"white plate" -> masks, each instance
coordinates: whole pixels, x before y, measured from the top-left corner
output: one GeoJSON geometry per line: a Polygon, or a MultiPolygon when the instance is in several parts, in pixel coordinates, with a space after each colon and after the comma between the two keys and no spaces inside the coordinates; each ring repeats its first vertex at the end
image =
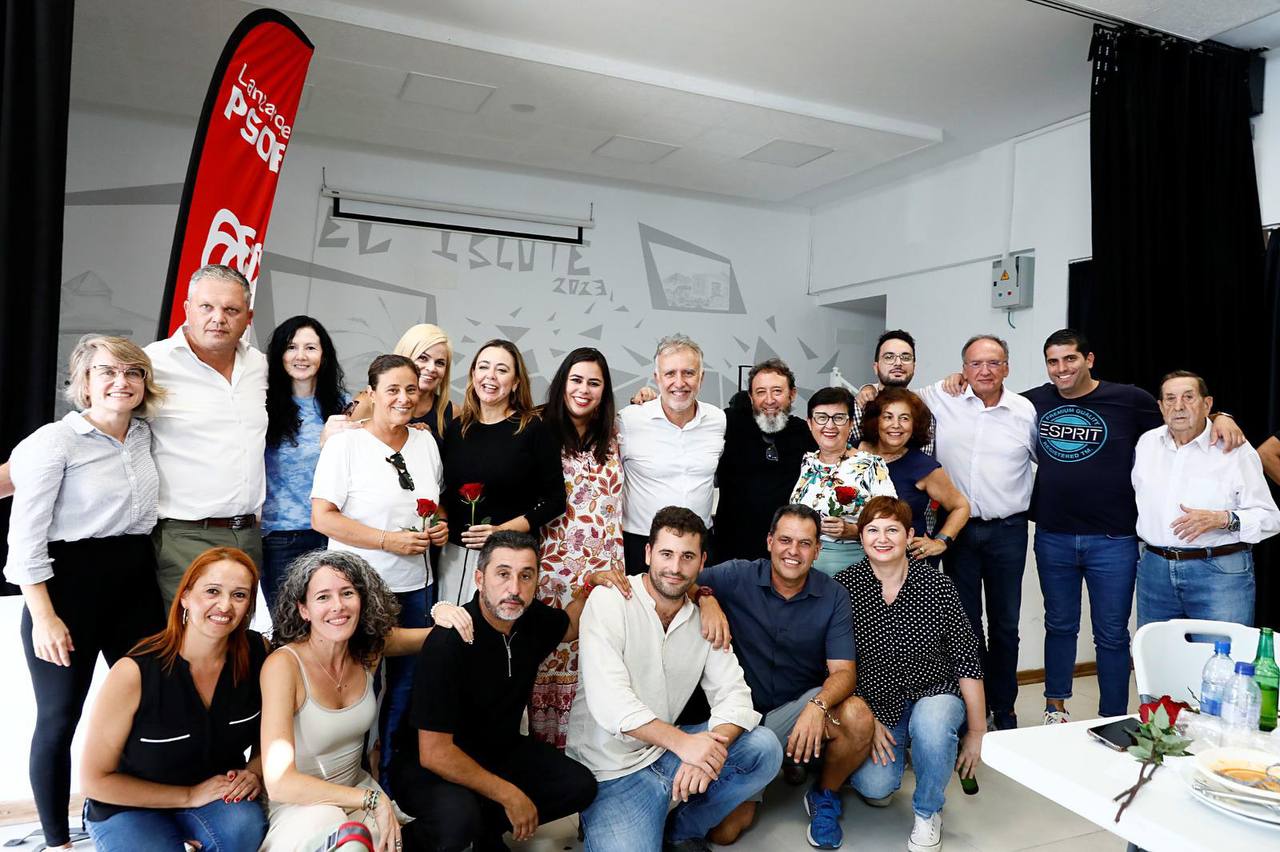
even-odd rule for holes
{"type": "Polygon", "coordinates": [[[1276,811],[1264,805],[1254,805],[1249,803],[1216,798],[1199,792],[1194,788],[1189,791],[1195,799],[1227,815],[1254,825],[1265,825],[1280,828],[1280,811],[1276,811]]]}
{"type": "Polygon", "coordinates": [[[1248,768],[1264,771],[1269,766],[1280,763],[1280,756],[1256,749],[1227,747],[1206,750],[1195,757],[1195,767],[1203,775],[1224,788],[1280,803],[1280,792],[1273,792],[1238,781],[1220,774],[1216,771],[1219,767],[1226,766],[1248,768]]]}

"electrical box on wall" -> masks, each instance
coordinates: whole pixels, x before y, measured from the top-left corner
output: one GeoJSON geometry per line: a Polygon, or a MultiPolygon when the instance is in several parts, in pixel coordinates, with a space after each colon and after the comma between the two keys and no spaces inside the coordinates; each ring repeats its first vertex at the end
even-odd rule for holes
{"type": "Polygon", "coordinates": [[[991,308],[1010,309],[1030,308],[1033,304],[1035,258],[1031,255],[1020,255],[1009,258],[1010,263],[1006,266],[1003,259],[993,260],[992,267],[991,308]]]}

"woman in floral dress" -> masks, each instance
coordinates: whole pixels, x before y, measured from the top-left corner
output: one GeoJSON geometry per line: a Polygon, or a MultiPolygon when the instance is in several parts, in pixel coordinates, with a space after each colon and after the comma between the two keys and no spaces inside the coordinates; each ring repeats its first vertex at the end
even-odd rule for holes
{"type": "Polygon", "coordinates": [[[791,496],[791,502],[804,504],[816,510],[822,518],[821,533],[822,547],[813,567],[831,576],[862,559],[865,554],[858,537],[857,516],[873,496],[897,496],[885,462],[878,456],[859,450],[850,450],[847,446],[852,426],[853,396],[843,388],[827,387],[812,394],[808,404],[809,426],[819,449],[803,456],[799,477],[791,496]]]}
{"type": "MultiPolygon", "coordinates": [[[[543,527],[539,600],[562,610],[597,585],[612,586],[629,596],[630,586],[625,582],[621,528],[623,472],[614,435],[615,405],[608,366],[603,353],[587,346],[570,352],[552,380],[541,416],[550,434],[560,441],[567,502],[565,513],[543,527]]],[[[533,687],[530,708],[530,732],[534,737],[563,749],[578,677],[578,640],[561,644],[544,662],[533,687]]]]}

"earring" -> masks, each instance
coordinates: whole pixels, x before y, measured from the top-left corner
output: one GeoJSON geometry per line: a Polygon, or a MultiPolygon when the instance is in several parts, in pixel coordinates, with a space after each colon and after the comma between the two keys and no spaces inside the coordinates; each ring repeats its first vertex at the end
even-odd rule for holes
{"type": "Polygon", "coordinates": [[[185,608],[183,608],[182,613],[182,624],[186,624],[188,620],[188,610],[185,608]]]}

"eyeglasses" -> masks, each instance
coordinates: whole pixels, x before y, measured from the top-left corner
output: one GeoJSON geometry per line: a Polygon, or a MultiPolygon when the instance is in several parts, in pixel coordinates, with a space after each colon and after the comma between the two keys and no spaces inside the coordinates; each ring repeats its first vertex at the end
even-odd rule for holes
{"type": "Polygon", "coordinates": [[[92,365],[91,369],[96,376],[114,381],[121,375],[129,382],[141,383],[146,379],[147,373],[145,369],[140,367],[132,367],[122,368],[105,365],[92,365]]]}
{"type": "Polygon", "coordinates": [[[842,426],[850,422],[851,418],[849,414],[845,413],[830,414],[823,412],[819,412],[811,415],[813,422],[820,426],[825,426],[829,422],[838,426],[842,426]]]}
{"type": "Polygon", "coordinates": [[[402,489],[409,491],[413,491],[415,487],[414,481],[407,469],[406,463],[401,453],[397,452],[386,458],[386,461],[394,467],[397,472],[399,484],[402,489]]]}
{"type": "Polygon", "coordinates": [[[899,353],[886,352],[881,355],[879,360],[883,363],[888,364],[896,363],[907,364],[914,363],[915,359],[914,355],[910,353],[906,353],[898,354],[899,353]]]}
{"type": "Polygon", "coordinates": [[[972,370],[976,371],[982,369],[984,366],[992,370],[997,370],[1009,363],[1005,360],[991,360],[989,361],[966,361],[965,366],[972,370]]]}
{"type": "Polygon", "coordinates": [[[778,462],[780,458],[775,439],[770,436],[762,436],[766,444],[765,455],[766,462],[778,462]]]}

